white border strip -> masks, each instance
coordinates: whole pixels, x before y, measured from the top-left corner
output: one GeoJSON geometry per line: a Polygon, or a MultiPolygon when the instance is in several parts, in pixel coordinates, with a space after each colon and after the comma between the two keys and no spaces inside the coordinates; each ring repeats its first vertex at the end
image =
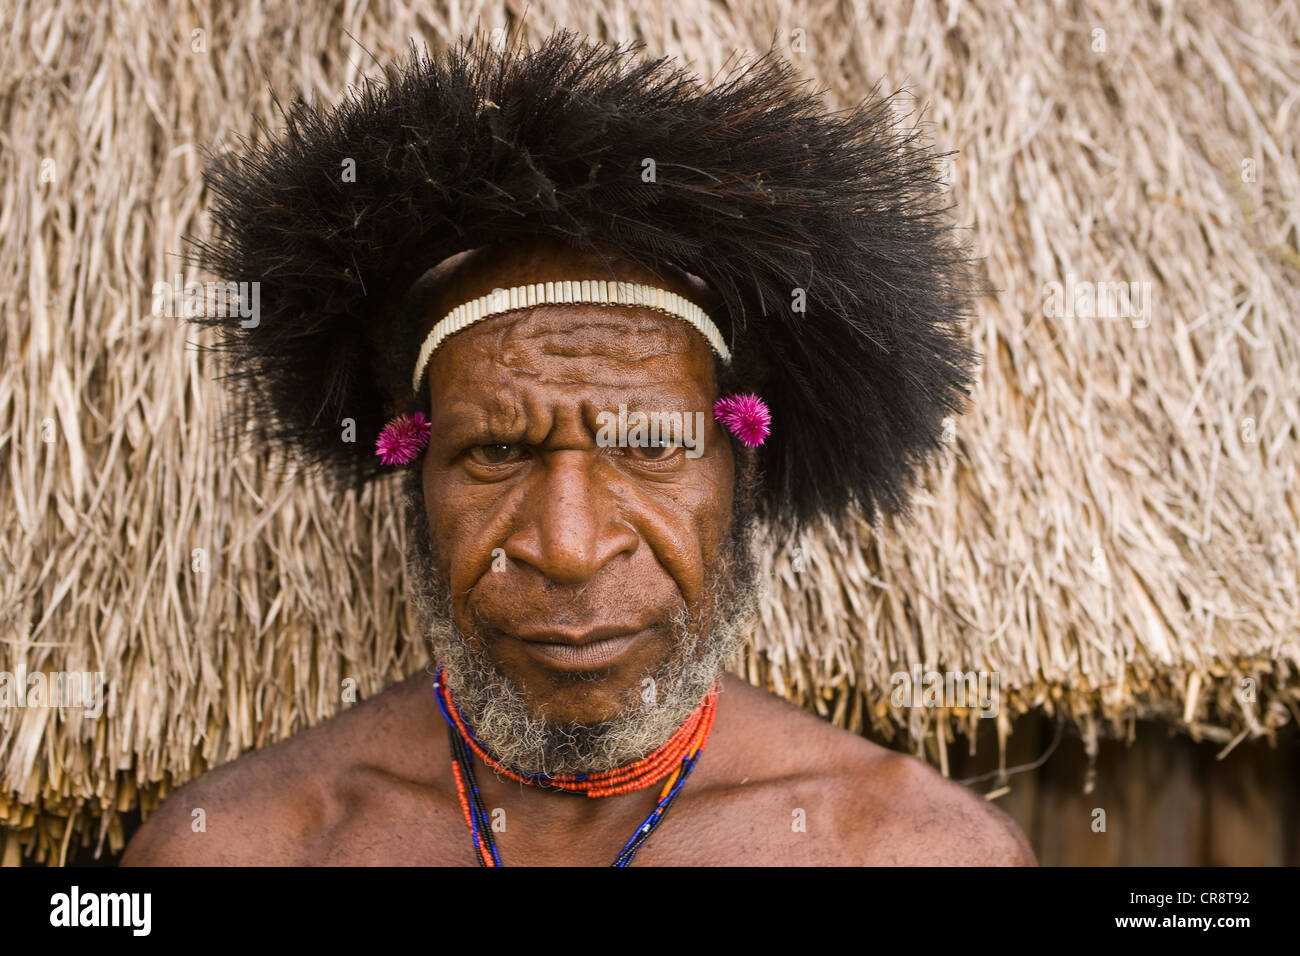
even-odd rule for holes
{"type": "Polygon", "coordinates": [[[701,308],[679,295],[660,288],[638,283],[602,280],[563,280],[537,283],[497,290],[454,308],[432,328],[422,345],[413,376],[413,390],[418,394],[424,371],[435,350],[449,336],[489,317],[543,304],[571,304],[630,305],[662,312],[684,321],[703,334],[724,364],[730,364],[731,356],[718,328],[701,308]]]}

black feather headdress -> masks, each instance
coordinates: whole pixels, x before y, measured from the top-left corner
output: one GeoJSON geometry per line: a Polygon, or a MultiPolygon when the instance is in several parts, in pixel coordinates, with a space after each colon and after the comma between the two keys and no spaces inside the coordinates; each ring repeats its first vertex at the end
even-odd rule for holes
{"type": "Polygon", "coordinates": [[[564,30],[535,48],[497,52],[473,42],[434,57],[415,51],[330,110],[294,101],[283,134],[265,136],[208,167],[213,238],[198,244],[201,266],[228,282],[260,282],[259,322],[213,317],[197,320],[222,329],[219,344],[263,434],[353,485],[382,472],[372,447],[387,419],[410,402],[410,372],[420,332],[404,328],[400,300],[425,270],[456,253],[498,242],[547,236],[611,246],[643,266],[670,265],[704,279],[721,305],[718,323],[732,350],[738,385],[761,394],[772,410],[773,432],[761,453],[763,510],[771,520],[799,522],[855,504],[867,512],[904,510],[913,471],[939,443],[943,419],[963,407],[975,358],[961,332],[972,300],[971,269],[945,218],[935,153],[896,121],[890,98],[873,96],[853,109],[833,114],[774,53],[759,57],[708,88],[666,58],[645,63],[634,48],[599,47],[564,30]],[[394,364],[383,353],[396,343],[409,350],[394,364]],[[340,440],[345,418],[355,422],[355,441],[340,440]]]}

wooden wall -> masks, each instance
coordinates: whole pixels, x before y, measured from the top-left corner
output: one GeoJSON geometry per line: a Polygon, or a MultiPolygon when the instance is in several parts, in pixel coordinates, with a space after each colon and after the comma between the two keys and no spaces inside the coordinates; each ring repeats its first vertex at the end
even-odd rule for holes
{"type": "MultiPolygon", "coordinates": [[[[1220,760],[1221,745],[1197,742],[1158,723],[1138,723],[1132,746],[1118,740],[1101,740],[1092,770],[1093,789],[1085,793],[1090,767],[1081,738],[1067,731],[1041,768],[1009,778],[1010,791],[994,800],[1022,826],[1043,865],[1300,865],[1300,736],[1292,726],[1272,746],[1265,740],[1241,743],[1220,760]],[[1093,831],[1094,810],[1105,810],[1105,832],[1093,831]]],[[[1017,723],[1008,745],[1008,767],[1033,763],[1050,749],[1057,728],[1054,720],[1029,717],[1017,723]]],[[[964,746],[950,748],[951,776],[961,781],[996,769],[996,742],[981,740],[977,757],[966,756],[964,746]]],[[[997,788],[992,778],[969,784],[984,794],[997,788]]]]}

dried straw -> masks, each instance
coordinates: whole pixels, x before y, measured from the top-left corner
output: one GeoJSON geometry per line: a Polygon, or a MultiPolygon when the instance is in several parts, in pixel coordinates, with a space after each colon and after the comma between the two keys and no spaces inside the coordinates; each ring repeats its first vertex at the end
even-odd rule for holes
{"type": "MultiPolygon", "coordinates": [[[[899,730],[946,765],[946,744],[975,724],[969,710],[891,707],[890,674],[911,669],[997,671],[1003,692],[1000,739],[1021,711],[1064,712],[1088,737],[1150,715],[1227,745],[1300,717],[1300,629],[1297,372],[1300,18],[1295,3],[962,2],[874,5],[756,2],[737,9],[693,0],[640,6],[591,0],[531,4],[523,31],[535,39],[561,24],[610,40],[640,39],[712,76],[731,55],[777,43],[841,106],[877,82],[909,89],[952,161],[951,197],[995,288],[971,333],[987,357],[972,413],[959,420],[906,525],[851,523],[767,550],[772,593],[742,672],[845,726],[888,736],[899,730]],[[1150,322],[1046,315],[1047,282],[1151,282],[1150,322]]],[[[416,37],[439,48],[469,30],[508,27],[520,5],[385,3],[382,17],[355,3],[295,5],[58,0],[33,6],[5,0],[0,31],[0,453],[0,672],[102,671],[114,691],[111,719],[87,720],[70,710],[0,708],[0,861],[63,860],[74,842],[120,848],[122,811],[151,808],[178,783],[338,712],[345,678],[365,697],[424,664],[403,596],[401,525],[391,485],[339,500],[304,478],[284,481],[276,461],[224,457],[214,432],[224,396],[178,320],[151,315],[151,287],[183,271],[181,235],[204,233],[199,145],[222,146],[260,115],[276,121],[268,89],[330,101],[416,37]]]]}

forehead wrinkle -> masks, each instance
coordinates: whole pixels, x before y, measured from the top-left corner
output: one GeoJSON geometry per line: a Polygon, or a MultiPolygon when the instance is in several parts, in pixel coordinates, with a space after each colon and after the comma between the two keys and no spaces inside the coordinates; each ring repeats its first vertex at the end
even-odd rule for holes
{"type": "Polygon", "coordinates": [[[669,385],[679,385],[682,380],[680,375],[673,375],[657,367],[659,363],[650,358],[637,362],[620,362],[618,367],[611,367],[608,362],[597,360],[593,357],[551,363],[543,370],[525,371],[520,374],[538,385],[553,386],[565,391],[577,391],[587,388],[628,392],[637,392],[669,385]]]}
{"type": "Polygon", "coordinates": [[[540,442],[565,420],[572,420],[581,430],[593,430],[594,412],[616,410],[620,404],[646,409],[694,411],[696,402],[708,403],[707,381],[696,381],[699,353],[708,356],[711,371],[711,354],[704,339],[679,320],[635,308],[550,305],[488,319],[457,334],[434,357],[436,373],[448,377],[445,390],[484,407],[477,421],[515,436],[527,432],[529,442],[540,442]]]}
{"type": "Polygon", "coordinates": [[[460,440],[470,435],[488,432],[498,435],[510,435],[522,432],[528,419],[519,396],[488,391],[480,394],[466,393],[443,399],[442,406],[443,411],[440,416],[435,405],[435,423],[439,418],[450,419],[450,423],[442,425],[438,430],[450,440],[460,440]]]}
{"type": "Polygon", "coordinates": [[[513,367],[527,364],[538,356],[611,361],[626,365],[688,352],[691,344],[689,336],[696,333],[679,320],[632,307],[568,306],[542,306],[518,314],[515,321],[499,327],[499,353],[513,367]]]}
{"type": "Polygon", "coordinates": [[[637,307],[582,305],[545,305],[491,317],[453,335],[435,354],[430,364],[430,375],[441,357],[445,365],[447,352],[456,352],[455,365],[463,369],[466,364],[478,365],[484,374],[489,366],[504,366],[517,375],[544,376],[539,364],[550,358],[573,361],[555,380],[575,383],[591,380],[590,370],[579,377],[568,369],[595,362],[628,368],[659,360],[678,359],[689,365],[693,351],[712,352],[702,335],[681,320],[637,307]]]}

